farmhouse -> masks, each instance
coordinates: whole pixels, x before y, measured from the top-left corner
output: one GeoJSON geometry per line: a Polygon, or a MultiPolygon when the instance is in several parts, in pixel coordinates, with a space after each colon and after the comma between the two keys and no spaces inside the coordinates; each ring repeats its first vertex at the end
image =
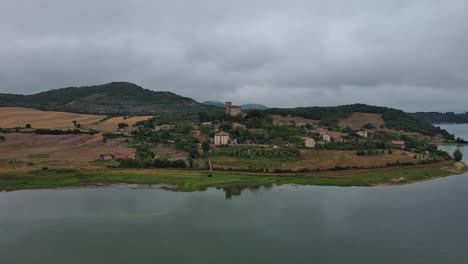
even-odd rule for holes
{"type": "Polygon", "coordinates": [[[330,135],[326,134],[322,134],[321,136],[323,141],[326,142],[330,142],[331,140],[331,139],[330,135]]]}
{"type": "Polygon", "coordinates": [[[218,146],[223,145],[227,145],[229,141],[229,134],[223,131],[216,134],[215,133],[214,141],[214,145],[218,146]]]}
{"type": "Polygon", "coordinates": [[[100,155],[101,159],[102,160],[106,160],[104,161],[112,160],[114,159],[114,155],[110,154],[102,154],[100,155]]]}
{"type": "Polygon", "coordinates": [[[367,138],[368,136],[368,132],[365,130],[360,130],[362,131],[357,131],[356,134],[362,137],[367,138]]]}
{"type": "Polygon", "coordinates": [[[232,103],[230,102],[226,102],[225,105],[225,113],[231,116],[237,116],[237,115],[242,113],[241,111],[241,107],[239,106],[232,105],[232,103]]]}
{"type": "Polygon", "coordinates": [[[315,146],[315,140],[311,138],[306,137],[305,139],[304,137],[304,146],[307,148],[314,148],[315,146]]]}
{"type": "Polygon", "coordinates": [[[406,142],[404,141],[392,141],[392,145],[393,144],[396,146],[402,148],[400,149],[405,149],[405,146],[406,142]]]}
{"type": "Polygon", "coordinates": [[[338,142],[343,142],[344,140],[341,134],[342,133],[334,132],[329,132],[328,134],[333,141],[338,142]]]}

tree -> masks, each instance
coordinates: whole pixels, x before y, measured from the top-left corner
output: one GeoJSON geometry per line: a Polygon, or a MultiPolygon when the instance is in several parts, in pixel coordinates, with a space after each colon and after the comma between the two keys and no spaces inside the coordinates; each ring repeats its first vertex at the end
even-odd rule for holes
{"type": "Polygon", "coordinates": [[[210,149],[210,142],[211,141],[207,140],[203,142],[202,145],[202,150],[206,153],[208,153],[210,149]]]}
{"type": "Polygon", "coordinates": [[[31,124],[26,124],[25,127],[28,128],[32,128],[31,124]]]}
{"type": "Polygon", "coordinates": [[[211,125],[202,125],[200,129],[201,133],[203,133],[205,135],[209,136],[213,131],[213,126],[211,125]]]}
{"type": "Polygon", "coordinates": [[[127,123],[122,123],[124,122],[118,124],[118,128],[121,129],[125,128],[129,126],[127,123]]]}
{"type": "Polygon", "coordinates": [[[375,127],[372,123],[368,123],[364,125],[363,128],[366,129],[375,129],[375,127]]]}
{"type": "Polygon", "coordinates": [[[151,146],[148,144],[141,144],[136,146],[136,154],[138,159],[141,160],[147,159],[151,159],[155,157],[155,155],[151,150],[151,146]]]}
{"type": "Polygon", "coordinates": [[[77,122],[78,121],[74,120],[72,121],[75,127],[77,127],[77,122]]]}
{"type": "Polygon", "coordinates": [[[457,148],[453,154],[454,157],[457,162],[462,160],[463,158],[463,153],[458,149],[457,148]]]}
{"type": "Polygon", "coordinates": [[[231,122],[227,121],[223,121],[225,122],[221,122],[219,125],[219,129],[223,131],[227,131],[231,130],[231,122]]]}

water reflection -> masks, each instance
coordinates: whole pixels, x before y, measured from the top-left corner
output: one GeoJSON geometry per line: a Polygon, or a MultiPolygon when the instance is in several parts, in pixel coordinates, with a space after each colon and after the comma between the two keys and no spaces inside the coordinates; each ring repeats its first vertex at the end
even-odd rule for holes
{"type": "Polygon", "coordinates": [[[253,192],[257,191],[263,187],[263,189],[268,190],[272,188],[272,185],[233,185],[231,186],[219,187],[215,188],[219,190],[222,189],[225,193],[225,199],[227,200],[231,200],[233,196],[240,196],[243,190],[249,190],[253,192]]]}

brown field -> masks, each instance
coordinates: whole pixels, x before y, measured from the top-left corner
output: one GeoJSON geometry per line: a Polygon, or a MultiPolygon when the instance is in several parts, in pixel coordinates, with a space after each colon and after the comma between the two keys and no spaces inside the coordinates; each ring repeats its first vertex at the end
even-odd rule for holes
{"type": "Polygon", "coordinates": [[[313,170],[318,168],[323,169],[332,168],[336,166],[348,167],[349,166],[364,167],[379,166],[398,161],[403,162],[413,162],[425,159],[427,158],[422,155],[417,155],[418,159],[414,159],[414,153],[410,153],[401,151],[393,151],[393,154],[388,154],[387,152],[384,154],[368,156],[357,156],[355,151],[343,151],[321,150],[301,150],[301,158],[295,161],[284,161],[265,158],[247,159],[243,159],[232,157],[220,156],[211,158],[215,167],[244,169],[253,168],[264,168],[273,169],[277,168],[298,170],[299,169],[307,168],[313,170]]]}
{"type": "Polygon", "coordinates": [[[102,115],[93,115],[79,114],[64,112],[44,111],[35,109],[19,107],[0,107],[0,128],[8,128],[23,127],[27,124],[31,124],[33,128],[66,129],[70,129],[74,128],[72,121],[75,120],[81,124],[85,124],[97,122],[106,117],[102,115]]]}
{"type": "Polygon", "coordinates": [[[381,125],[385,125],[385,122],[380,114],[368,113],[362,113],[356,112],[352,114],[351,115],[351,116],[346,119],[340,121],[339,124],[340,127],[349,127],[355,130],[359,130],[360,129],[364,126],[369,123],[373,124],[378,129],[381,125]]]}
{"type": "Polygon", "coordinates": [[[121,123],[127,123],[130,127],[126,130],[131,130],[131,127],[137,123],[137,122],[147,120],[153,117],[154,116],[136,116],[132,117],[115,117],[99,122],[91,124],[88,124],[84,127],[93,129],[104,132],[115,132],[118,128],[118,124],[121,123]]]}
{"type": "Polygon", "coordinates": [[[19,133],[8,133],[2,135],[6,137],[6,141],[0,143],[0,168],[6,169],[15,166],[26,168],[29,162],[34,163],[34,166],[45,167],[72,167],[105,166],[111,163],[108,162],[92,162],[100,159],[100,154],[134,153],[134,149],[129,148],[123,139],[108,140],[105,144],[100,134],[92,135],[83,134],[77,135],[43,135],[19,133]]]}
{"type": "Polygon", "coordinates": [[[307,124],[314,125],[318,125],[320,121],[316,120],[309,119],[301,117],[286,116],[276,115],[270,115],[272,118],[274,126],[275,125],[284,126],[288,126],[292,124],[294,124],[297,126],[302,126],[307,124]]]}

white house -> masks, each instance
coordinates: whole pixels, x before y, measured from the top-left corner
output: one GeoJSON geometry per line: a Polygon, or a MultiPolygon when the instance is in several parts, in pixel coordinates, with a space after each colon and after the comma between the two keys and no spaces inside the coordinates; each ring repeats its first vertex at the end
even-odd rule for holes
{"type": "Polygon", "coordinates": [[[214,139],[214,145],[218,146],[221,145],[227,145],[229,141],[229,134],[225,132],[221,131],[223,132],[216,133],[214,139]]]}
{"type": "Polygon", "coordinates": [[[311,138],[304,138],[304,146],[307,148],[314,148],[315,146],[315,140],[311,138]]]}
{"type": "Polygon", "coordinates": [[[331,139],[330,135],[326,134],[322,134],[321,136],[323,141],[326,142],[330,142],[331,140],[331,139]]]}
{"type": "Polygon", "coordinates": [[[360,130],[362,131],[357,131],[356,134],[362,137],[367,138],[368,136],[368,132],[365,130],[360,130]]]}

